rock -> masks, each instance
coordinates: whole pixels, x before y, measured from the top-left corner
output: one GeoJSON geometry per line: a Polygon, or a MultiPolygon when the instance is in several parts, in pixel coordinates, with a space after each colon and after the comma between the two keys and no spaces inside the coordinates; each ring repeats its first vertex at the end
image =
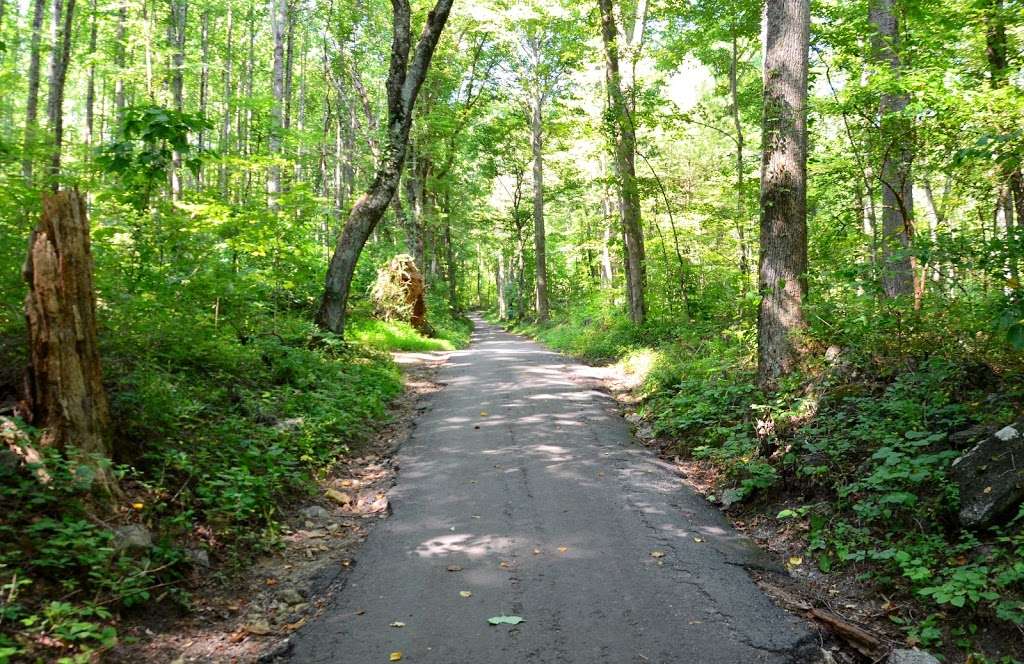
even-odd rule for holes
{"type": "Polygon", "coordinates": [[[330,520],[330,513],[324,508],[318,505],[310,505],[300,510],[300,512],[305,518],[314,522],[330,520]]]}
{"type": "Polygon", "coordinates": [[[843,352],[840,347],[835,345],[831,345],[826,349],[824,357],[827,362],[834,364],[842,357],[843,352]]]}
{"type": "Polygon", "coordinates": [[[300,591],[294,588],[286,588],[279,593],[279,598],[289,605],[296,605],[304,602],[304,596],[300,591]]]}
{"type": "Polygon", "coordinates": [[[960,524],[969,527],[978,527],[990,524],[1006,513],[1012,511],[1024,498],[1024,420],[1019,420],[1012,425],[1002,428],[984,439],[953,462],[952,477],[959,487],[961,505],[959,515],[960,524]]]}
{"type": "Polygon", "coordinates": [[[114,529],[114,546],[116,551],[137,552],[145,551],[151,548],[153,544],[152,535],[151,531],[144,526],[137,524],[124,526],[114,529]]]}
{"type": "Polygon", "coordinates": [[[651,440],[655,438],[653,426],[647,422],[638,427],[635,433],[636,438],[646,441],[651,440]]]}
{"type": "Polygon", "coordinates": [[[200,548],[189,548],[184,551],[186,557],[193,566],[194,567],[210,568],[211,564],[208,552],[204,549],[200,548]]]}
{"type": "Polygon", "coordinates": [[[997,429],[990,425],[976,425],[963,430],[949,434],[948,440],[951,447],[958,450],[963,450],[975,444],[981,439],[990,435],[997,429]]]}
{"type": "Polygon", "coordinates": [[[342,506],[347,506],[351,504],[352,500],[351,496],[343,492],[333,489],[327,489],[325,492],[326,497],[342,506]]]}
{"type": "Polygon", "coordinates": [[[258,620],[244,625],[243,629],[250,634],[261,636],[265,636],[275,633],[268,622],[264,620],[258,620]]]}
{"type": "Polygon", "coordinates": [[[720,499],[721,505],[723,510],[730,508],[733,505],[743,500],[744,494],[740,489],[734,488],[723,490],[720,499]]]}
{"type": "Polygon", "coordinates": [[[927,652],[915,649],[896,649],[891,652],[886,660],[887,664],[941,664],[939,660],[927,652]]]}
{"type": "Polygon", "coordinates": [[[276,430],[284,432],[294,431],[300,429],[304,423],[304,418],[300,417],[296,417],[294,418],[289,418],[278,422],[273,426],[276,430]]]}

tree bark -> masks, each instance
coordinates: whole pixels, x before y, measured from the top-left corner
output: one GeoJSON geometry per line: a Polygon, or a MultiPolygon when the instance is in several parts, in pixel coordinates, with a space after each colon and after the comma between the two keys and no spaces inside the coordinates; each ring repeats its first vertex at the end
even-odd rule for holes
{"type": "Polygon", "coordinates": [[[327,271],[324,295],[318,317],[321,326],[339,335],[344,333],[348,296],[357,260],[367,239],[381,218],[398,186],[405,158],[415,101],[452,6],[453,0],[439,0],[429,14],[410,63],[410,9],[408,0],[392,0],[393,14],[393,37],[387,87],[388,124],[387,141],[373,181],[366,193],[356,202],[343,228],[327,271]]]}
{"type": "Polygon", "coordinates": [[[623,93],[618,50],[618,29],[615,22],[613,0],[599,0],[602,17],[602,36],[604,47],[607,93],[613,118],[613,135],[615,147],[615,168],[618,182],[620,215],[626,252],[625,259],[629,317],[634,324],[642,324],[646,318],[646,263],[639,195],[635,167],[635,127],[632,110],[623,93]]]}
{"type": "MultiPolygon", "coordinates": [[[[233,31],[234,27],[232,7],[229,3],[226,12],[226,23],[225,54],[223,63],[224,79],[224,92],[223,102],[224,108],[219,145],[219,150],[223,153],[227,154],[231,147],[231,135],[233,103],[233,85],[232,81],[233,71],[233,31]]],[[[219,166],[219,186],[223,198],[228,201],[228,171],[226,163],[219,166]]]]}
{"type": "Polygon", "coordinates": [[[762,296],[758,319],[758,381],[764,389],[774,389],[779,378],[793,370],[798,356],[796,336],[805,326],[802,304],[806,294],[807,240],[806,217],[806,111],[809,35],[809,0],[768,0],[766,8],[766,26],[764,52],[764,97],[760,209],[761,243],[759,267],[759,289],[762,296]]]}
{"type": "Polygon", "coordinates": [[[50,75],[48,99],[48,119],[53,138],[53,143],[50,162],[51,189],[56,192],[60,186],[57,179],[60,173],[63,138],[63,105],[66,76],[70,61],[75,0],[67,0],[66,7],[63,0],[54,0],[52,23],[53,48],[50,61],[50,75]]]}
{"type": "MultiPolygon", "coordinates": [[[[202,117],[206,117],[209,95],[209,36],[210,14],[208,9],[204,9],[201,15],[200,28],[200,48],[201,54],[199,96],[199,112],[202,117]]],[[[202,127],[197,134],[198,147],[200,151],[205,149],[207,140],[206,129],[202,127]]],[[[201,162],[196,174],[198,186],[203,187],[203,172],[201,162]]]]}
{"type": "Polygon", "coordinates": [[[45,0],[35,0],[33,12],[29,67],[28,74],[28,86],[26,106],[26,116],[22,166],[23,177],[30,185],[33,175],[33,155],[35,144],[38,119],[38,94],[40,82],[40,52],[42,25],[45,13],[45,0]]]}
{"type": "Polygon", "coordinates": [[[736,150],[736,218],[735,222],[740,249],[740,261],[739,265],[742,282],[741,288],[743,293],[747,292],[750,280],[750,271],[749,248],[746,237],[745,222],[746,212],[744,202],[744,135],[740,115],[738,92],[738,38],[734,28],[731,37],[731,56],[729,72],[729,78],[731,113],[734,125],[736,150]]]}
{"type": "MultiPolygon", "coordinates": [[[[92,62],[89,67],[87,80],[86,103],[86,125],[85,142],[87,147],[92,147],[94,139],[94,135],[95,76],[96,70],[95,62],[92,62]]],[[[98,21],[96,0],[92,0],[90,10],[91,18],[89,42],[89,50],[90,60],[94,55],[96,50],[98,21]]]]}
{"type": "MultiPolygon", "coordinates": [[[[909,250],[913,232],[913,207],[911,166],[913,155],[909,137],[912,128],[903,115],[909,99],[905,93],[882,91],[879,108],[881,145],[883,152],[880,174],[882,190],[882,284],[885,295],[891,298],[912,293],[914,289],[914,266],[909,250]]],[[[872,37],[872,58],[877,64],[888,68],[893,79],[898,77],[901,67],[899,52],[899,27],[895,12],[894,0],[871,0],[869,20],[875,31],[872,37]]]]}
{"type": "Polygon", "coordinates": [[[542,121],[543,95],[538,91],[530,105],[530,120],[532,157],[534,240],[535,256],[535,303],[537,319],[541,323],[549,320],[549,306],[546,261],[546,237],[544,212],[543,165],[543,126],[542,121]]]}
{"type": "Polygon", "coordinates": [[[289,8],[287,0],[270,0],[271,23],[274,46],[272,75],[273,101],[269,136],[268,140],[270,163],[268,169],[266,186],[268,207],[272,212],[278,209],[278,197],[281,191],[281,169],[277,161],[280,156],[283,127],[283,118],[285,98],[285,42],[289,19],[289,8]]]}
{"type": "Polygon", "coordinates": [[[505,298],[505,285],[506,281],[504,259],[503,253],[499,250],[497,254],[495,281],[499,320],[506,320],[508,316],[506,299],[505,298]]]}
{"type": "MultiPolygon", "coordinates": [[[[170,84],[173,103],[176,110],[182,111],[184,106],[184,72],[186,29],[188,4],[187,0],[170,0],[170,13],[168,19],[168,43],[172,50],[170,84]]],[[[182,195],[181,170],[181,154],[175,150],[172,154],[172,163],[170,171],[170,180],[172,200],[177,201],[181,200],[182,195]]]]}
{"type": "Polygon", "coordinates": [[[118,22],[117,26],[114,63],[117,73],[114,94],[114,100],[115,110],[119,120],[125,105],[125,83],[124,79],[126,51],[125,44],[126,35],[125,35],[127,16],[127,2],[122,2],[118,9],[118,22]]]}
{"type": "Polygon", "coordinates": [[[26,398],[31,424],[42,429],[41,446],[55,448],[87,464],[96,470],[101,487],[111,493],[117,491],[113,474],[96,458],[110,459],[112,450],[108,436],[109,410],[103,384],[97,340],[95,295],[92,283],[92,261],[85,203],[77,191],[69,190],[44,197],[41,221],[30,236],[29,253],[22,273],[29,286],[25,309],[30,348],[30,365],[26,374],[26,398]]]}

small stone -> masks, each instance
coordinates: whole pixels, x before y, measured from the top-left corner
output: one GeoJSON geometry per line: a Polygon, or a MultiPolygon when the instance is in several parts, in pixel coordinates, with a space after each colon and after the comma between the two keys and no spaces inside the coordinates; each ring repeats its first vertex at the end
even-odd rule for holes
{"type": "Polygon", "coordinates": [[[184,551],[186,557],[193,566],[196,567],[209,568],[211,564],[208,552],[204,549],[200,548],[189,548],[184,551]]]}
{"type": "Polygon", "coordinates": [[[115,550],[128,552],[145,551],[151,548],[153,544],[151,531],[144,526],[136,524],[124,526],[114,529],[114,544],[115,550]]]}
{"type": "Polygon", "coordinates": [[[242,629],[251,634],[261,636],[266,636],[272,634],[273,630],[268,622],[264,620],[259,620],[245,625],[242,629]]]}
{"type": "Polygon", "coordinates": [[[887,660],[887,664],[941,664],[938,659],[933,656],[928,652],[915,649],[896,649],[891,652],[887,660]]]}
{"type": "Polygon", "coordinates": [[[326,497],[338,504],[342,506],[347,506],[352,503],[352,499],[349,494],[333,489],[327,489],[325,492],[326,497]]]}
{"type": "Polygon", "coordinates": [[[324,521],[330,519],[330,512],[321,506],[319,505],[310,505],[300,510],[300,514],[306,519],[315,522],[324,521]]]}
{"type": "Polygon", "coordinates": [[[296,605],[302,603],[305,599],[302,593],[298,589],[292,588],[286,588],[279,593],[279,598],[289,605],[296,605]]]}

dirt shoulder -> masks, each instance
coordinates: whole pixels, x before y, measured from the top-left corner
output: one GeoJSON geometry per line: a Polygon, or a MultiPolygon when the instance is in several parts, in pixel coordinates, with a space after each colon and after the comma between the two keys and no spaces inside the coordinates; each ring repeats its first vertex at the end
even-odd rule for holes
{"type": "Polygon", "coordinates": [[[208,567],[210,561],[197,560],[190,580],[191,608],[187,613],[169,606],[127,618],[121,626],[121,643],[104,660],[119,664],[142,662],[262,662],[290,649],[289,635],[320,613],[333,591],[345,585],[348,571],[358,564],[358,548],[377,521],[390,515],[387,493],[397,473],[392,454],[410,437],[423,397],[442,388],[434,379],[437,369],[447,361],[449,352],[392,354],[403,371],[404,391],[391,405],[389,422],[377,431],[355,457],[340,459],[328,475],[319,480],[320,494],[281,517],[280,550],[259,559],[245,571],[232,573],[208,567]]]}

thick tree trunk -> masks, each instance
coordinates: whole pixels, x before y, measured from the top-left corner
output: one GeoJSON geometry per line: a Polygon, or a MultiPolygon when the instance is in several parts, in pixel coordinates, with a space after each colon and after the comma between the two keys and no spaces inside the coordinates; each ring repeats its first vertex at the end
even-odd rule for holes
{"type": "Polygon", "coordinates": [[[30,347],[30,366],[26,374],[26,399],[32,424],[43,430],[40,445],[61,450],[95,468],[101,486],[109,492],[116,492],[115,481],[108,468],[96,461],[110,458],[112,452],[108,436],[109,410],[103,386],[97,341],[95,296],[92,283],[92,259],[90,249],[89,228],[84,201],[77,191],[64,191],[44,198],[42,216],[30,239],[29,254],[22,273],[29,286],[25,308],[30,347]]]}
{"type": "Polygon", "coordinates": [[[393,0],[393,38],[387,87],[388,115],[388,139],[374,179],[368,191],[356,202],[343,229],[326,275],[325,290],[318,318],[320,326],[340,335],[344,333],[347,303],[352,279],[361,250],[395,194],[404,163],[415,101],[454,0],[439,0],[428,16],[410,63],[410,8],[407,0],[393,0]]]}
{"type": "Polygon", "coordinates": [[[807,241],[806,216],[806,110],[809,36],[809,0],[767,0],[764,54],[764,96],[761,189],[761,246],[759,268],[759,287],[762,297],[758,319],[758,379],[763,388],[772,389],[780,377],[793,369],[798,355],[796,336],[805,325],[802,304],[806,293],[807,241]]]}
{"type": "Polygon", "coordinates": [[[285,90],[285,41],[289,20],[288,14],[289,9],[287,0],[271,0],[270,5],[271,22],[274,47],[272,76],[273,102],[271,110],[271,119],[268,143],[269,147],[270,165],[268,169],[266,186],[268,207],[271,211],[276,211],[278,206],[278,197],[281,191],[281,170],[278,161],[281,149],[285,90]]]}
{"type": "Polygon", "coordinates": [[[607,91],[614,122],[615,162],[619,191],[619,204],[626,254],[625,259],[629,317],[634,324],[642,324],[646,318],[646,263],[639,194],[635,169],[635,127],[632,110],[623,93],[619,62],[618,43],[618,30],[615,22],[613,0],[599,0],[602,17],[602,36],[604,47],[607,91]]]}
{"type": "MultiPolygon", "coordinates": [[[[902,116],[908,102],[907,94],[883,92],[880,101],[880,134],[883,153],[880,173],[882,193],[882,280],[883,290],[887,297],[896,297],[912,293],[914,289],[914,265],[909,251],[913,232],[913,207],[911,166],[913,155],[910,143],[911,124],[902,116]]],[[[899,52],[899,30],[893,0],[871,0],[869,19],[876,32],[872,37],[872,57],[876,63],[888,68],[891,76],[898,77],[901,67],[899,52]]]]}
{"type": "Polygon", "coordinates": [[[532,154],[534,241],[535,255],[535,303],[537,320],[541,322],[547,321],[549,317],[549,307],[546,262],[546,237],[544,212],[543,165],[543,126],[542,121],[543,97],[539,92],[531,102],[530,112],[531,146],[532,154]]]}
{"type": "Polygon", "coordinates": [[[40,81],[40,52],[42,25],[45,13],[45,0],[35,0],[33,7],[32,32],[28,76],[28,88],[26,106],[26,116],[22,166],[23,176],[27,182],[31,183],[33,172],[33,155],[35,144],[38,119],[38,96],[40,81]]]}

